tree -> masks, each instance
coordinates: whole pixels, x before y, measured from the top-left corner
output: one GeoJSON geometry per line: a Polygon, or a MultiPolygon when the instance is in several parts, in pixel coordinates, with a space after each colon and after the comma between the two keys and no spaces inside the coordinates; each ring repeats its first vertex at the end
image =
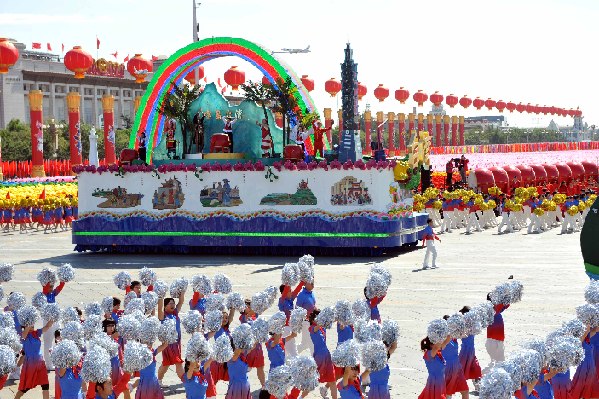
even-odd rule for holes
{"type": "Polygon", "coordinates": [[[201,85],[196,85],[192,86],[186,85],[177,86],[174,82],[171,82],[173,88],[164,97],[162,103],[158,106],[157,111],[167,117],[175,119],[179,122],[183,138],[183,153],[185,154],[189,153],[189,147],[187,137],[188,132],[194,131],[192,125],[188,118],[188,115],[191,109],[192,102],[200,96],[201,90],[201,85]]]}
{"type": "Polygon", "coordinates": [[[250,80],[247,84],[243,83],[240,87],[244,92],[244,96],[245,100],[249,101],[254,102],[263,108],[264,117],[268,122],[267,106],[273,101],[272,90],[269,88],[273,86],[271,84],[266,85],[262,83],[254,83],[250,80]]]}
{"type": "Polygon", "coordinates": [[[289,76],[285,80],[277,79],[276,86],[269,85],[265,85],[271,92],[270,96],[273,100],[274,103],[272,108],[276,112],[280,112],[283,117],[283,141],[284,145],[288,143],[289,133],[290,133],[288,116],[296,115],[296,111],[298,106],[297,101],[295,96],[298,90],[296,85],[293,82],[289,76]]]}

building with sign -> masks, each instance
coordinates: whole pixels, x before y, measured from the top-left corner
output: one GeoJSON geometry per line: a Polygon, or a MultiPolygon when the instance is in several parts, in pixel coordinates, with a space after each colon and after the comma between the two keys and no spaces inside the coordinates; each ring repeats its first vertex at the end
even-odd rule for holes
{"type": "MultiPolygon", "coordinates": [[[[5,128],[12,118],[29,123],[29,106],[27,96],[30,90],[37,89],[43,91],[43,120],[64,121],[68,119],[66,103],[67,92],[78,92],[81,97],[80,113],[82,122],[98,127],[102,126],[102,110],[101,97],[106,94],[113,94],[114,100],[115,128],[124,128],[128,120],[134,120],[134,104],[135,96],[142,96],[148,83],[136,84],[135,79],[126,70],[125,65],[116,63],[103,59],[95,60],[94,64],[86,74],[85,79],[75,79],[73,72],[67,70],[60,56],[56,54],[27,50],[25,44],[14,42],[20,53],[19,61],[6,74],[0,75],[0,128],[5,128]]],[[[151,80],[151,72],[146,79],[151,80]]]]}

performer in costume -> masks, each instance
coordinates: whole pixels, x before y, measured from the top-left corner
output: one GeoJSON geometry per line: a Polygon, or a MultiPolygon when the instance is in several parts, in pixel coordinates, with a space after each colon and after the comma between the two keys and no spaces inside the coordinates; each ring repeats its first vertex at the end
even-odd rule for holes
{"type": "MultiPolygon", "coordinates": [[[[467,399],[469,395],[468,385],[463,372],[462,366],[459,360],[457,339],[451,339],[442,350],[442,355],[446,362],[444,374],[445,376],[445,392],[448,396],[459,392],[463,399],[467,399]]],[[[449,319],[448,314],[443,319],[449,319]]]]}
{"type": "Polygon", "coordinates": [[[57,374],[59,381],[60,388],[61,392],[60,399],[83,399],[82,384],[82,379],[79,373],[80,371],[80,366],[57,370],[57,374]]]}
{"type": "Polygon", "coordinates": [[[552,385],[552,381],[553,377],[557,374],[557,370],[551,370],[547,368],[543,368],[539,376],[539,380],[534,388],[538,394],[539,399],[553,399],[555,398],[553,389],[552,385]]]}
{"type": "Polygon", "coordinates": [[[206,395],[208,387],[208,381],[206,377],[206,370],[209,367],[211,360],[205,361],[207,363],[201,364],[187,360],[185,361],[184,372],[179,377],[183,383],[185,389],[186,399],[206,399],[206,395]]]}
{"type": "MultiPolygon", "coordinates": [[[[368,396],[368,399],[390,399],[389,383],[390,371],[388,361],[385,368],[374,372],[370,372],[369,376],[370,380],[368,396]]],[[[390,345],[385,342],[387,349],[387,359],[389,359],[397,347],[397,341],[390,345]]],[[[368,376],[369,374],[363,373],[362,378],[363,382],[368,376]]]]}
{"type": "Polygon", "coordinates": [[[232,116],[225,116],[223,119],[224,123],[223,132],[229,136],[230,146],[230,153],[234,152],[233,131],[233,124],[238,120],[235,118],[230,117],[232,116]]]}
{"type": "Polygon", "coordinates": [[[138,157],[141,161],[145,163],[146,159],[146,137],[145,130],[141,130],[139,135],[138,142],[138,157]]]}
{"type": "Polygon", "coordinates": [[[109,381],[105,381],[107,382],[99,383],[95,383],[95,390],[96,394],[95,399],[116,399],[111,382],[109,381]]]}
{"type": "Polygon", "coordinates": [[[438,236],[434,233],[432,225],[434,224],[431,218],[427,218],[427,227],[423,231],[423,238],[422,236],[423,246],[427,245],[426,246],[426,251],[423,263],[423,269],[429,269],[428,262],[429,257],[432,253],[432,268],[437,268],[438,266],[436,264],[437,252],[434,241],[436,240],[441,241],[438,236]]]}
{"type": "MultiPolygon", "coordinates": [[[[315,296],[313,292],[314,286],[314,282],[304,282],[304,286],[301,291],[298,295],[296,301],[296,306],[306,309],[308,317],[316,307],[316,300],[315,296]]],[[[302,331],[302,340],[300,344],[297,349],[298,353],[300,353],[304,350],[309,349],[312,354],[314,347],[311,339],[309,329],[311,323],[307,320],[303,322],[302,331]]]]}
{"type": "Polygon", "coordinates": [[[193,142],[191,143],[196,145],[196,153],[202,153],[204,145],[204,125],[205,115],[200,111],[195,114],[193,119],[194,131],[193,142]]]}
{"type": "Polygon", "coordinates": [[[229,384],[225,399],[250,399],[252,398],[249,380],[247,375],[248,369],[248,365],[241,349],[236,349],[232,340],[230,341],[234,351],[233,357],[227,363],[229,374],[229,384]]]}
{"type": "Polygon", "coordinates": [[[43,399],[49,399],[49,385],[48,376],[41,349],[41,342],[40,337],[50,329],[53,323],[52,321],[48,321],[41,329],[34,330],[34,326],[25,326],[21,334],[24,354],[23,362],[18,390],[14,399],[20,399],[25,393],[31,389],[41,386],[43,399]]]}
{"type": "MultiPolygon", "coordinates": [[[[345,367],[343,377],[341,382],[337,386],[341,399],[363,399],[363,394],[361,390],[361,379],[359,376],[359,365],[351,367],[345,367]]],[[[362,375],[362,379],[368,376],[369,372],[367,369],[362,375]]],[[[368,395],[369,399],[370,399],[370,394],[368,395]]]]}
{"type": "Polygon", "coordinates": [[[569,391],[571,387],[570,370],[569,369],[562,373],[557,373],[550,381],[554,395],[554,399],[570,399],[569,391]]]}
{"type": "MultiPolygon", "coordinates": [[[[253,349],[246,354],[246,360],[248,367],[252,368],[256,368],[257,377],[261,385],[262,389],[264,389],[265,383],[264,360],[264,356],[261,344],[257,344],[253,349]]],[[[246,307],[245,311],[240,315],[239,319],[242,324],[254,321],[258,316],[251,308],[251,301],[247,299],[245,301],[246,307]]]]}
{"type": "MultiPolygon", "coordinates": [[[[43,356],[48,370],[54,370],[50,354],[54,344],[54,334],[58,326],[51,324],[49,328],[43,335],[43,339],[44,349],[43,356]]],[[[49,283],[43,286],[42,292],[46,297],[48,303],[56,303],[56,298],[61,292],[65,285],[65,282],[60,282],[56,289],[53,284],[49,283]]]]}
{"type": "MultiPolygon", "coordinates": [[[[461,345],[459,355],[459,360],[462,367],[463,373],[466,380],[474,380],[475,384],[476,385],[482,376],[482,372],[475,351],[475,346],[474,335],[471,334],[466,337],[461,339],[461,345]]],[[[470,306],[464,306],[459,312],[463,314],[470,312],[470,306]]]]}
{"type": "Polygon", "coordinates": [[[262,119],[261,123],[255,122],[261,129],[261,134],[262,142],[261,140],[262,157],[265,158],[272,156],[274,156],[274,148],[273,141],[267,119],[262,119]]]}
{"type": "Polygon", "coordinates": [[[179,297],[176,306],[174,298],[164,298],[162,302],[158,307],[158,318],[163,324],[165,320],[174,320],[177,332],[178,338],[177,342],[168,345],[162,352],[163,361],[158,370],[158,380],[161,386],[162,384],[162,379],[170,366],[175,365],[177,375],[183,374],[183,362],[181,352],[181,332],[179,314],[181,308],[184,302],[184,292],[182,292],[179,297]]]}
{"type": "Polygon", "coordinates": [[[205,313],[205,308],[206,300],[204,295],[199,292],[194,292],[193,296],[189,303],[190,309],[191,310],[195,310],[199,312],[203,316],[205,313]]]}
{"type": "Polygon", "coordinates": [[[164,394],[159,382],[156,371],[156,355],[164,350],[169,344],[163,343],[153,351],[151,345],[147,346],[153,354],[153,358],[152,363],[145,368],[140,370],[138,384],[135,395],[135,399],[164,399],[164,394]]]}
{"type": "MultiPolygon", "coordinates": [[[[210,372],[213,380],[214,386],[220,381],[229,381],[229,376],[228,371],[223,364],[215,361],[213,361],[210,366],[210,372]]],[[[229,328],[230,322],[229,323],[230,318],[229,313],[223,311],[222,314],[221,328],[215,333],[210,333],[206,336],[208,340],[212,336],[216,341],[221,335],[226,334],[229,338],[231,335],[229,328]]]]}
{"type": "MultiPolygon", "coordinates": [[[[21,336],[22,330],[22,328],[19,322],[17,314],[17,311],[10,306],[8,304],[3,310],[6,312],[11,312],[13,316],[14,326],[15,326],[15,330],[18,336],[21,336]]],[[[20,380],[20,375],[21,369],[17,364],[17,367],[9,374],[8,379],[15,380],[20,380]]]]}
{"type": "MultiPolygon", "coordinates": [[[[302,280],[292,292],[290,286],[282,284],[279,288],[281,295],[278,304],[278,309],[286,314],[287,322],[288,324],[292,309],[294,308],[294,301],[302,289],[305,283],[302,280]]],[[[291,358],[296,357],[298,353],[296,342],[296,335],[291,336],[289,327],[287,326],[284,330],[285,341],[286,345],[286,354],[291,358]]]]}
{"type": "Polygon", "coordinates": [[[324,133],[331,130],[331,128],[322,128],[322,124],[319,119],[313,122],[314,138],[314,158],[320,153],[320,157],[324,157],[324,133]]]}
{"type": "Polygon", "coordinates": [[[385,296],[369,298],[367,295],[367,289],[365,286],[364,291],[364,295],[369,304],[369,306],[371,310],[371,314],[370,318],[371,320],[375,320],[381,323],[381,319],[379,310],[378,309],[378,305],[384,300],[385,296]]]}
{"type": "Polygon", "coordinates": [[[176,123],[174,119],[167,120],[167,125],[165,133],[166,133],[166,143],[167,155],[169,159],[174,159],[176,155],[176,151],[177,143],[175,139],[176,123]]]}
{"type": "Polygon", "coordinates": [[[313,357],[317,365],[319,376],[319,382],[326,385],[320,389],[321,395],[325,396],[328,388],[331,392],[332,399],[337,399],[337,391],[334,365],[331,358],[331,355],[326,344],[326,330],[316,322],[316,318],[320,312],[318,309],[314,309],[309,316],[310,325],[309,332],[314,346],[313,357]]]}
{"type": "MultiPolygon", "coordinates": [[[[281,334],[273,334],[269,340],[265,344],[269,360],[270,361],[269,372],[273,369],[277,367],[281,366],[285,364],[285,359],[286,355],[285,350],[285,344],[282,338],[281,334]]],[[[295,336],[295,332],[290,335],[295,336]]]]}
{"type": "MultiPolygon", "coordinates": [[[[345,325],[339,322],[336,323],[337,337],[337,346],[346,341],[353,339],[354,333],[354,329],[353,325],[345,325]]],[[[345,371],[345,367],[339,367],[335,365],[335,376],[337,380],[343,377],[345,371]]]]}
{"type": "MultiPolygon", "coordinates": [[[[498,304],[494,306],[495,314],[493,323],[487,327],[487,339],[485,345],[487,351],[491,359],[491,361],[483,373],[484,374],[496,364],[505,360],[505,354],[504,356],[505,348],[504,343],[505,337],[503,317],[502,314],[510,305],[498,304]]],[[[486,300],[490,300],[490,295],[489,293],[486,300]]]]}
{"type": "Polygon", "coordinates": [[[428,337],[427,337],[421,341],[421,349],[424,353],[423,359],[424,359],[428,373],[428,376],[426,384],[422,392],[418,397],[418,399],[446,399],[445,382],[445,368],[446,362],[441,351],[449,342],[452,339],[448,336],[445,341],[439,344],[433,344],[428,337]]]}
{"type": "Polygon", "coordinates": [[[116,328],[116,323],[113,319],[108,319],[103,321],[102,326],[105,333],[110,337],[119,345],[119,349],[117,355],[111,358],[111,382],[113,386],[117,386],[123,376],[123,371],[121,367],[121,361],[123,357],[124,345],[124,339],[121,337],[119,335],[116,328]]]}

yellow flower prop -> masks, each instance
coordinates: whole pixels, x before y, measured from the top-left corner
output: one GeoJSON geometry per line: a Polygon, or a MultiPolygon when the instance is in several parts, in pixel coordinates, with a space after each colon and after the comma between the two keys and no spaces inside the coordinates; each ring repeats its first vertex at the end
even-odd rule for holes
{"type": "Polygon", "coordinates": [[[413,206],[413,210],[419,212],[423,210],[424,208],[424,204],[415,202],[413,206]]]}
{"type": "Polygon", "coordinates": [[[567,212],[570,216],[574,216],[579,213],[579,211],[578,207],[573,205],[568,208],[567,212]]]}
{"type": "Polygon", "coordinates": [[[44,206],[50,209],[69,204],[77,206],[78,187],[76,183],[63,183],[61,184],[40,184],[21,186],[10,186],[0,187],[0,198],[2,198],[2,207],[7,208],[17,208],[29,206],[44,206]],[[38,199],[44,190],[46,190],[45,199],[38,199]],[[10,198],[6,199],[8,193],[10,198]]]}
{"type": "Polygon", "coordinates": [[[488,208],[490,209],[494,209],[496,206],[496,202],[493,200],[489,200],[487,203],[488,208]]]}
{"type": "Polygon", "coordinates": [[[553,201],[557,204],[563,204],[566,200],[567,198],[565,194],[555,194],[553,197],[553,201]]]}
{"type": "Polygon", "coordinates": [[[433,208],[438,210],[442,208],[442,202],[439,200],[437,200],[432,203],[433,208]]]}
{"type": "Polygon", "coordinates": [[[584,211],[586,208],[586,203],[583,201],[579,201],[578,208],[579,211],[584,211]]]}
{"type": "Polygon", "coordinates": [[[496,186],[495,186],[488,188],[488,192],[489,194],[497,196],[502,194],[501,190],[496,186]]]}
{"type": "Polygon", "coordinates": [[[544,215],[545,211],[542,208],[538,207],[534,209],[533,213],[538,216],[540,216],[544,215]]]}

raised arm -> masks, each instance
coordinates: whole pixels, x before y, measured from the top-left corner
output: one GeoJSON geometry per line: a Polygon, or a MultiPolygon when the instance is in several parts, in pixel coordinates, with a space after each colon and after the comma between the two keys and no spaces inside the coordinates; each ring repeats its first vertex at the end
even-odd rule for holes
{"type": "Polygon", "coordinates": [[[164,299],[159,299],[158,304],[158,319],[161,321],[165,320],[164,319],[164,299]]]}
{"type": "Polygon", "coordinates": [[[180,295],[176,306],[177,312],[181,312],[180,311],[183,305],[185,298],[185,294],[183,291],[180,295]]]}
{"type": "Polygon", "coordinates": [[[238,360],[239,356],[243,353],[243,350],[241,349],[236,349],[231,360],[234,361],[238,360]]]}

